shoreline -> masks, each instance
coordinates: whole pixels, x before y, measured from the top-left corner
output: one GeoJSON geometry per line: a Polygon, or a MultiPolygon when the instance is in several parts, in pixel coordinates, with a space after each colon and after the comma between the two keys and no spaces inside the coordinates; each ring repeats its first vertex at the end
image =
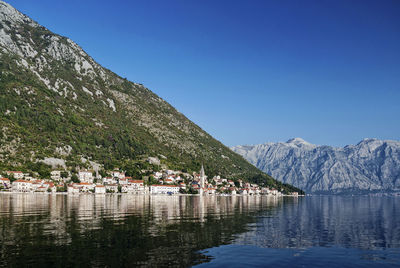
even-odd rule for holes
{"type": "Polygon", "coordinates": [[[304,195],[300,195],[296,196],[292,195],[242,195],[238,194],[234,195],[217,195],[219,194],[211,195],[188,194],[152,194],[146,193],[140,194],[118,193],[78,193],[56,192],[52,193],[44,192],[18,192],[4,191],[0,191],[0,194],[24,194],[47,195],[69,195],[73,196],[84,195],[103,196],[110,195],[114,195],[141,196],[193,196],[212,197],[216,196],[223,197],[296,197],[294,198],[301,197],[307,197],[304,195]]]}

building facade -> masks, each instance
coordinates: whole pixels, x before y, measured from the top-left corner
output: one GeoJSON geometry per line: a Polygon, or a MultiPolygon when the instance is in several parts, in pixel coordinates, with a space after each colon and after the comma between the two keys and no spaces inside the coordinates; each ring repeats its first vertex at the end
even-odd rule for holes
{"type": "Polygon", "coordinates": [[[150,188],[150,193],[153,194],[175,194],[179,193],[180,188],[179,186],[171,185],[151,185],[150,188]]]}

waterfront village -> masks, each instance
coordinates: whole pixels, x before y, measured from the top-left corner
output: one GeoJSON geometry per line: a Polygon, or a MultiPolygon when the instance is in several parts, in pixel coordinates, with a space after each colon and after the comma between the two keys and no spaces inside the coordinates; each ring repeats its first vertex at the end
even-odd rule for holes
{"type": "MultiPolygon", "coordinates": [[[[282,192],[276,189],[258,186],[257,184],[245,182],[242,180],[235,181],[215,176],[209,179],[205,174],[203,166],[202,165],[200,172],[190,174],[167,169],[155,172],[147,178],[139,180],[131,177],[127,177],[123,171],[117,170],[107,172],[107,176],[102,177],[97,171],[91,170],[79,170],[75,176],[69,172],[60,170],[52,170],[50,174],[50,179],[38,179],[28,173],[24,173],[21,171],[6,171],[0,178],[0,190],[11,192],[39,192],[48,193],[65,192],[69,194],[90,193],[98,194],[115,193],[140,194],[163,194],[167,195],[178,194],[222,195],[260,195],[283,196],[282,192]]],[[[294,192],[289,194],[297,197],[297,192],[294,192]]]]}

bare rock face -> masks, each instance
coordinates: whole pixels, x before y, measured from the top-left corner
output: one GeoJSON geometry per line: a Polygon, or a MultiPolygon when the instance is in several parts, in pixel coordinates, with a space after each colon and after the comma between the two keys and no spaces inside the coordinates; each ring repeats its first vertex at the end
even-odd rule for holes
{"type": "Polygon", "coordinates": [[[313,145],[299,138],[295,138],[283,143],[269,143],[257,145],[246,145],[233,147],[232,150],[240,154],[252,164],[281,181],[298,187],[310,193],[353,193],[383,191],[387,192],[400,191],[400,141],[369,139],[364,139],[356,145],[350,145],[340,148],[313,145]]]}

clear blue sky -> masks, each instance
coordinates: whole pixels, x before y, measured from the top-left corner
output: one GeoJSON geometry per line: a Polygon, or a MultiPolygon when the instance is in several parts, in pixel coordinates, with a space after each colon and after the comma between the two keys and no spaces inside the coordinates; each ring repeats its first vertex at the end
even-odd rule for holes
{"type": "Polygon", "coordinates": [[[353,144],[366,137],[400,140],[400,1],[332,0],[327,1],[245,0],[209,1],[167,0],[126,1],[76,0],[63,1],[45,0],[7,0],[10,4],[56,33],[69,37],[75,41],[99,63],[131,81],[142,83],[170,103],[209,133],[227,145],[262,143],[268,141],[285,141],[292,137],[301,137],[312,143],[334,145],[353,144]]]}

